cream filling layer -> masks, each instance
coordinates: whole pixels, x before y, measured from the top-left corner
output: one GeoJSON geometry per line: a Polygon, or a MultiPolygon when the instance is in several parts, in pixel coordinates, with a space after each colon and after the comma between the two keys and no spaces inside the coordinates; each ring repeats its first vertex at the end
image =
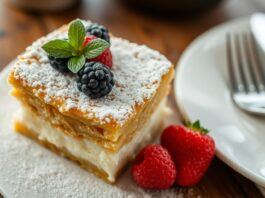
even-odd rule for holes
{"type": "Polygon", "coordinates": [[[15,119],[20,122],[24,123],[29,129],[37,133],[39,139],[47,141],[53,144],[59,148],[64,148],[69,152],[76,157],[87,161],[91,163],[100,169],[105,171],[108,175],[108,181],[114,182],[118,172],[128,161],[134,157],[137,151],[148,143],[157,134],[158,130],[161,126],[161,122],[166,112],[166,102],[164,99],[160,104],[149,120],[146,124],[144,128],[137,132],[137,134],[133,137],[132,141],[125,145],[118,151],[116,153],[112,153],[108,152],[99,146],[88,139],[78,139],[68,135],[51,126],[50,124],[45,121],[40,117],[37,116],[27,109],[22,106],[18,113],[16,115],[15,119]]]}

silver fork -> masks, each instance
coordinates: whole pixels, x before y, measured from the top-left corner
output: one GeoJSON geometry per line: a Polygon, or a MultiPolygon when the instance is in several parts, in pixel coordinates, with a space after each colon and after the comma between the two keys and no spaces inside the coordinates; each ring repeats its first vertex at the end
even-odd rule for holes
{"type": "Polygon", "coordinates": [[[243,33],[239,34],[227,34],[226,39],[226,48],[227,54],[228,68],[230,83],[230,87],[232,98],[236,105],[240,108],[250,113],[256,114],[265,115],[265,82],[264,73],[261,60],[259,58],[257,46],[251,33],[243,33]]]}

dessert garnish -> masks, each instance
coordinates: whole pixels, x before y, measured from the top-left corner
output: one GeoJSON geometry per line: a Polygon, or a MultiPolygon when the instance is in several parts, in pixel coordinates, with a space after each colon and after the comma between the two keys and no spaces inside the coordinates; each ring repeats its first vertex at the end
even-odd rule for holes
{"type": "Polygon", "coordinates": [[[51,56],[57,58],[69,58],[69,61],[67,62],[67,66],[71,72],[76,73],[84,66],[86,59],[95,58],[103,52],[110,46],[109,43],[104,40],[99,38],[95,39],[90,42],[85,46],[83,45],[86,36],[85,27],[81,21],[77,19],[70,24],[68,32],[68,40],[57,39],[50,41],[41,47],[51,56]]]}
{"type": "Polygon", "coordinates": [[[192,123],[187,123],[186,126],[176,125],[172,125],[166,128],[163,133],[161,137],[161,144],[168,150],[172,157],[175,163],[178,174],[176,178],[176,183],[181,186],[190,186],[194,185],[199,182],[204,175],[208,168],[214,156],[215,148],[215,144],[213,139],[207,134],[209,131],[201,126],[199,121],[192,123]]]}
{"type": "Polygon", "coordinates": [[[100,25],[96,23],[92,23],[91,25],[87,27],[86,31],[89,35],[93,35],[106,41],[110,43],[110,41],[109,32],[107,28],[102,25],[100,25]]]}
{"type": "Polygon", "coordinates": [[[103,64],[99,62],[87,62],[83,68],[78,72],[78,76],[77,85],[78,89],[84,93],[88,96],[93,99],[102,97],[106,95],[111,91],[114,84],[113,74],[108,67],[107,67],[103,64]]]}
{"type": "Polygon", "coordinates": [[[201,126],[199,121],[192,123],[187,123],[186,126],[178,125],[171,125],[164,130],[161,136],[161,145],[150,145],[141,150],[137,156],[132,166],[132,176],[136,183],[140,186],[147,189],[166,189],[170,187],[175,183],[181,186],[191,186],[197,184],[205,174],[214,156],[215,148],[215,144],[213,139],[207,135],[209,131],[201,126]]]}
{"type": "Polygon", "coordinates": [[[61,72],[71,72],[78,75],[78,80],[77,85],[78,89],[93,99],[102,97],[110,93],[114,84],[113,73],[108,69],[112,67],[112,57],[110,49],[108,30],[104,27],[97,24],[92,24],[86,29],[81,20],[78,19],[71,22],[68,31],[68,39],[58,39],[52,40],[43,45],[42,48],[48,55],[51,66],[61,72]],[[87,33],[94,35],[86,36],[87,33]],[[81,71],[80,71],[85,65],[87,66],[81,71]]]}
{"type": "MultiPolygon", "coordinates": [[[[89,61],[100,62],[109,67],[110,68],[112,68],[112,56],[111,52],[109,48],[108,48],[98,56],[94,58],[87,60],[89,61]]],[[[92,40],[96,39],[96,37],[92,35],[86,37],[83,45],[85,46],[89,44],[92,40]]]]}
{"type": "Polygon", "coordinates": [[[173,161],[170,155],[167,150],[160,145],[149,145],[141,150],[135,159],[131,170],[133,178],[137,184],[143,188],[148,189],[166,189],[172,186],[175,180],[176,176],[176,169],[173,161]]]}

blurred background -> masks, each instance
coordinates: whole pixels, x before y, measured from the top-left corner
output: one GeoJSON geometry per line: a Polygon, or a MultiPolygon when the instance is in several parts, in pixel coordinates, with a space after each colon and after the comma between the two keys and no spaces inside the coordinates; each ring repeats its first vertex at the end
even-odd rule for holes
{"type": "Polygon", "coordinates": [[[138,43],[143,43],[162,52],[174,63],[176,63],[180,55],[188,44],[197,36],[211,27],[224,21],[244,15],[248,15],[257,11],[265,11],[265,0],[0,0],[0,46],[2,46],[0,54],[0,67],[1,69],[9,62],[25,49],[30,43],[39,37],[44,35],[58,27],[76,18],[89,19],[107,26],[114,35],[122,37],[138,43]]]}

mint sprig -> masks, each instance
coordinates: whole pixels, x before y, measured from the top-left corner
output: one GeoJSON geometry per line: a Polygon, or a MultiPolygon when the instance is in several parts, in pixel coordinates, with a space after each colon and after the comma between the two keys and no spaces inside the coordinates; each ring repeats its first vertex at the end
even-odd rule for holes
{"type": "Polygon", "coordinates": [[[67,65],[70,71],[76,73],[84,66],[86,57],[88,59],[94,58],[98,56],[102,53],[108,48],[110,47],[110,44],[104,40],[99,38],[92,40],[88,45],[84,46],[85,37],[86,35],[84,26],[81,20],[77,19],[72,22],[71,23],[68,30],[68,40],[56,39],[48,42],[42,46],[43,50],[50,55],[56,58],[69,58],[67,65]]]}

